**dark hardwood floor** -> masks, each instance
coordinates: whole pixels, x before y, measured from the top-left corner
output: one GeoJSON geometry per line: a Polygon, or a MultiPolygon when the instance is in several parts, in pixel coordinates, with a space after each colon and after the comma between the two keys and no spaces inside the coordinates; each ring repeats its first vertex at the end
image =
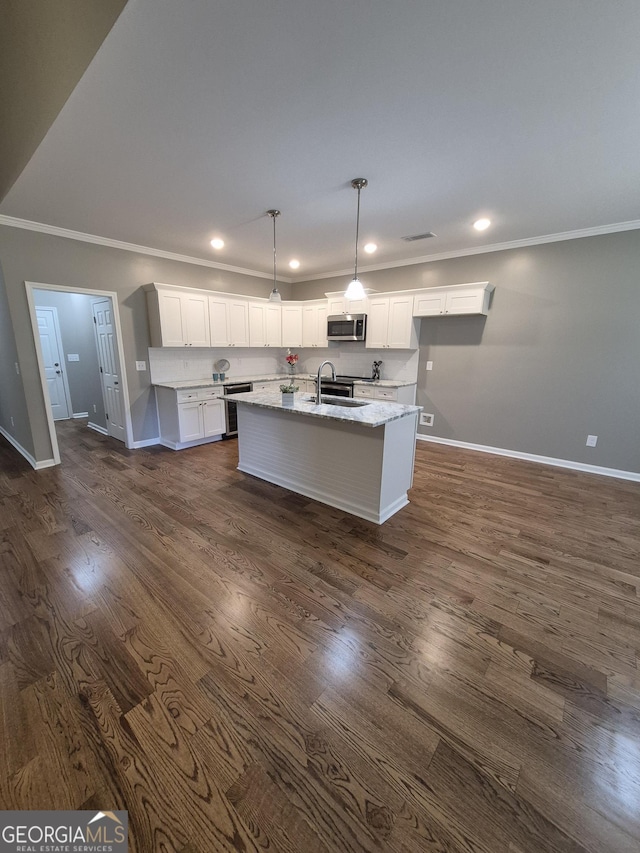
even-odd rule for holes
{"type": "Polygon", "coordinates": [[[419,444],[411,504],[380,528],[236,472],[237,446],[233,441],[175,453],[158,447],[134,452],[71,421],[59,425],[63,466],[35,473],[0,437],[0,808],[128,809],[131,850],[214,853],[218,851],[466,853],[631,853],[640,850],[640,485],[435,445],[419,444]]]}

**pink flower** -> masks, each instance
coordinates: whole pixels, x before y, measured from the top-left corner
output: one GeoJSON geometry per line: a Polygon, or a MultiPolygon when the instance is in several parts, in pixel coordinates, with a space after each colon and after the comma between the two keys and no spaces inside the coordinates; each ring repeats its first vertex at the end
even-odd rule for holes
{"type": "Polygon", "coordinates": [[[298,354],[289,354],[286,356],[286,360],[289,365],[295,365],[297,362],[299,358],[298,354]]]}

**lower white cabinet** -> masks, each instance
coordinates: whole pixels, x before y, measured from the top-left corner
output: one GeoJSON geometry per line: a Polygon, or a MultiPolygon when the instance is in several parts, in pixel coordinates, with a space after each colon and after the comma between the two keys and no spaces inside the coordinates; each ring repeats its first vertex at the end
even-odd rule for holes
{"type": "Polygon", "coordinates": [[[175,390],[156,386],[156,392],[161,444],[176,450],[218,440],[226,428],[224,401],[216,398],[224,390],[220,386],[215,388],[175,390]]]}
{"type": "Polygon", "coordinates": [[[365,399],[374,400],[378,402],[389,402],[410,405],[415,405],[416,384],[393,387],[368,384],[359,385],[355,383],[354,388],[354,397],[360,399],[365,399]]]}

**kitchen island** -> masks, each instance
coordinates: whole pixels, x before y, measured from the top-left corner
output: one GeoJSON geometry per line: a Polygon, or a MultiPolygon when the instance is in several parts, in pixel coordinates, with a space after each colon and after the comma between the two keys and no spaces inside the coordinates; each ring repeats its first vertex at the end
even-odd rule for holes
{"type": "Polygon", "coordinates": [[[418,413],[422,407],[389,403],[366,402],[342,398],[327,398],[327,402],[319,405],[307,394],[296,394],[294,405],[283,405],[281,395],[273,392],[253,392],[235,395],[234,400],[238,405],[239,470],[380,525],[409,503],[407,493],[412,483],[418,413]]]}

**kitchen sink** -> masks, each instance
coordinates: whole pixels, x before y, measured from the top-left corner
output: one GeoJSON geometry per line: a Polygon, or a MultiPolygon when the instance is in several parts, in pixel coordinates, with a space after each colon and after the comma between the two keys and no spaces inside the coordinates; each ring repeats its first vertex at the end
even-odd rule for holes
{"type": "MultiPolygon", "coordinates": [[[[368,402],[355,400],[351,398],[340,398],[327,396],[323,395],[321,398],[321,403],[324,404],[346,407],[361,407],[371,404],[368,402]]],[[[304,402],[316,402],[315,396],[311,396],[304,398],[304,402]]]]}

